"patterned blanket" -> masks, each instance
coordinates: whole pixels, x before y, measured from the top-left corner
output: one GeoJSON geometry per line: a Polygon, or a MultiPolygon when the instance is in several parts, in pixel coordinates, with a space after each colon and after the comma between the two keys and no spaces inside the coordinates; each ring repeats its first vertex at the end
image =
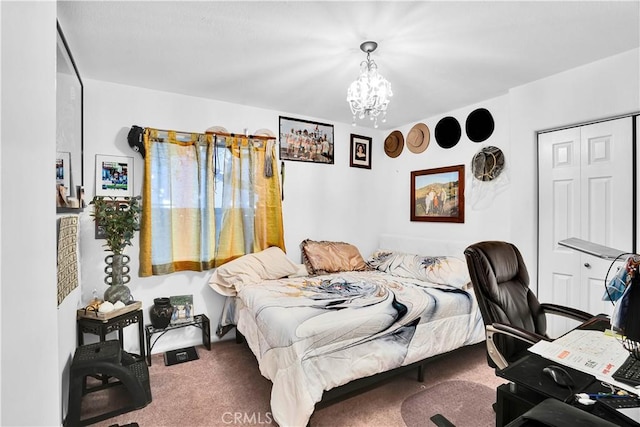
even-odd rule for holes
{"type": "Polygon", "coordinates": [[[303,426],[307,424],[317,402],[321,400],[323,392],[357,379],[383,372],[484,340],[484,327],[472,290],[463,287],[431,283],[413,278],[400,277],[377,271],[344,272],[314,277],[284,278],[243,286],[238,295],[241,301],[238,314],[238,329],[244,336],[258,360],[261,373],[273,382],[271,401],[272,415],[280,426],[303,426]]]}

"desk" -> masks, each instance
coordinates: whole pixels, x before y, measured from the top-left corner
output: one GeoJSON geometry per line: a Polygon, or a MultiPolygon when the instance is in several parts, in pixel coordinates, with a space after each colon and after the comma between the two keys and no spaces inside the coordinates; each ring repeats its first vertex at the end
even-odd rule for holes
{"type": "Polygon", "coordinates": [[[542,425],[565,426],[581,426],[604,427],[619,427],[613,423],[588,412],[551,398],[545,400],[512,422],[507,425],[507,427],[538,427],[542,425]]]}
{"type": "MultiPolygon", "coordinates": [[[[549,397],[573,404],[573,395],[580,392],[595,393],[608,391],[593,375],[565,366],[565,367],[576,383],[575,389],[571,390],[556,385],[552,380],[542,373],[542,369],[547,366],[556,363],[537,354],[529,353],[528,355],[510,365],[505,369],[495,371],[497,375],[510,381],[510,383],[500,386],[497,391],[496,418],[496,425],[500,427],[504,426],[549,397]]],[[[589,411],[602,418],[613,422],[621,426],[639,426],[640,424],[632,422],[625,417],[611,412],[599,404],[588,407],[589,411]]],[[[608,319],[599,317],[586,322],[576,329],[598,330],[602,331],[609,326],[608,319]]]]}

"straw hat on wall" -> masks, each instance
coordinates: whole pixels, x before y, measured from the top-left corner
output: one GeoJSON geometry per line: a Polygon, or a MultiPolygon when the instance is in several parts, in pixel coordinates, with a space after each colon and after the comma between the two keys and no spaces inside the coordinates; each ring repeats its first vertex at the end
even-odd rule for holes
{"type": "Polygon", "coordinates": [[[416,154],[424,152],[427,148],[430,142],[430,131],[427,125],[423,123],[418,123],[410,130],[407,136],[407,147],[411,152],[416,154]]]}
{"type": "Polygon", "coordinates": [[[384,144],[384,148],[385,152],[389,157],[394,158],[398,157],[401,153],[403,149],[404,145],[404,138],[401,132],[396,130],[389,134],[385,140],[384,144]]]}

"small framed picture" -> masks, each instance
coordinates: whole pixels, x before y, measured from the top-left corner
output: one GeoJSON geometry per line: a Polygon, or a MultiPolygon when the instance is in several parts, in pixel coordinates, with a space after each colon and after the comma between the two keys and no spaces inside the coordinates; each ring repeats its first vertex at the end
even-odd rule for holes
{"type": "Polygon", "coordinates": [[[329,164],[334,164],[334,125],[280,116],[279,118],[280,146],[280,159],[298,161],[329,164]]]}
{"type": "Polygon", "coordinates": [[[464,223],[464,165],[452,166],[411,172],[411,221],[451,222],[458,223],[464,223]]]}
{"type": "Polygon", "coordinates": [[[133,197],[133,157],[101,155],[96,155],[96,196],[133,197]]]}
{"type": "Polygon", "coordinates": [[[350,166],[355,167],[371,169],[371,154],[372,138],[359,135],[351,134],[350,137],[350,166]]]}
{"type": "Polygon", "coordinates": [[[170,296],[170,302],[174,309],[172,315],[170,323],[173,324],[177,324],[191,322],[194,320],[194,315],[193,294],[185,295],[170,296]]]}
{"type": "Polygon", "coordinates": [[[58,187],[61,185],[64,187],[64,197],[66,202],[66,198],[70,193],[71,178],[71,173],[70,152],[57,152],[56,157],[56,183],[58,187]]]}

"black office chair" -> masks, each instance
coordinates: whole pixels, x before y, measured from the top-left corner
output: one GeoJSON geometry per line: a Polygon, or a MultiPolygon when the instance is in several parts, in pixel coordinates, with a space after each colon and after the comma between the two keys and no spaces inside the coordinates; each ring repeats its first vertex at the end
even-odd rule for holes
{"type": "Polygon", "coordinates": [[[486,241],[473,244],[466,248],[464,252],[471,280],[486,330],[487,359],[490,366],[503,370],[508,364],[521,358],[529,347],[540,340],[551,340],[547,335],[546,313],[567,317],[582,322],[592,318],[591,314],[576,309],[553,304],[540,303],[529,287],[529,275],[525,264],[517,247],[510,243],[498,241],[486,241]]]}

